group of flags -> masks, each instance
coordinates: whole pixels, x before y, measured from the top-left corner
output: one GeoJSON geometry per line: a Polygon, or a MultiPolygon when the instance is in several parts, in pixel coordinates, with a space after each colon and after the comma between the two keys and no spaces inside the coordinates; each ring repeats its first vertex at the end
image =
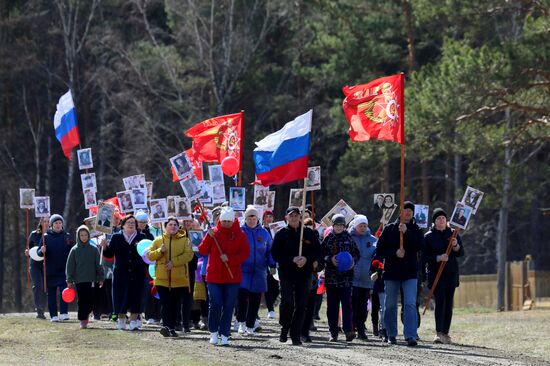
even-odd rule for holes
{"type": "MultiPolygon", "coordinates": [[[[364,141],[374,139],[394,141],[404,145],[404,74],[398,74],[377,79],[366,84],[342,88],[345,96],[342,107],[349,124],[349,134],[352,141],[364,141]]],[[[282,128],[257,142],[253,154],[257,179],[254,183],[265,186],[276,185],[305,178],[307,174],[311,136],[313,110],[310,110],[285,124],[282,128]]],[[[185,132],[193,140],[192,147],[185,151],[192,164],[198,179],[202,179],[202,162],[222,162],[226,157],[231,156],[237,159],[240,172],[242,168],[242,151],[244,119],[244,112],[242,112],[213,118],[200,122],[185,132]]],[[[66,157],[71,159],[71,150],[80,144],[74,103],[70,90],[60,98],[54,118],[54,127],[56,136],[66,157]]],[[[178,176],[173,171],[176,182],[178,176]]]]}

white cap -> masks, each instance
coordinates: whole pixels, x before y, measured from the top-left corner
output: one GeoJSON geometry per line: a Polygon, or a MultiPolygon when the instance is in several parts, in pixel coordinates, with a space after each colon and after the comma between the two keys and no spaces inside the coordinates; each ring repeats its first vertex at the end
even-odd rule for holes
{"type": "Polygon", "coordinates": [[[360,224],[364,224],[368,225],[368,220],[366,216],[364,215],[356,215],[353,220],[353,226],[356,227],[360,224]]]}
{"type": "Polygon", "coordinates": [[[233,208],[229,207],[224,207],[221,212],[220,217],[220,221],[234,221],[235,215],[233,208]]]}
{"type": "Polygon", "coordinates": [[[248,205],[245,212],[244,217],[246,218],[250,216],[254,216],[258,217],[258,210],[252,205],[248,205]]]}

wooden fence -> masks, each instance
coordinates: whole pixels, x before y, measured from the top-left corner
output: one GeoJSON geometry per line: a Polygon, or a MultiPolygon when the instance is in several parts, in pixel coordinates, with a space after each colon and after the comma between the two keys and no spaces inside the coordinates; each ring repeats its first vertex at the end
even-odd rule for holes
{"type": "MultiPolygon", "coordinates": [[[[508,263],[506,290],[507,294],[506,299],[506,310],[521,310],[526,302],[530,299],[534,301],[535,308],[539,304],[547,303],[550,296],[550,271],[541,271],[527,270],[526,262],[522,261],[508,263]]],[[[486,275],[466,275],[460,277],[460,285],[455,292],[454,307],[465,307],[480,306],[496,309],[497,303],[497,274],[488,274],[486,275]]]]}

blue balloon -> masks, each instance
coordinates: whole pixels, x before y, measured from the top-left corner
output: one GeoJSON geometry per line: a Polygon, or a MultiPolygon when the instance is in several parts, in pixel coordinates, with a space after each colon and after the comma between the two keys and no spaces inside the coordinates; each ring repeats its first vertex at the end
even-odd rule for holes
{"type": "Polygon", "coordinates": [[[353,259],[350,253],[346,251],[342,251],[344,252],[339,252],[336,256],[337,264],[337,268],[339,272],[345,272],[349,270],[353,263],[353,259]]]}
{"type": "Polygon", "coordinates": [[[155,264],[150,264],[148,268],[149,274],[152,279],[156,278],[155,277],[155,264]]]}
{"type": "Polygon", "coordinates": [[[146,248],[150,247],[152,245],[152,241],[148,239],[143,239],[138,243],[136,248],[139,255],[142,256],[146,248]]]}

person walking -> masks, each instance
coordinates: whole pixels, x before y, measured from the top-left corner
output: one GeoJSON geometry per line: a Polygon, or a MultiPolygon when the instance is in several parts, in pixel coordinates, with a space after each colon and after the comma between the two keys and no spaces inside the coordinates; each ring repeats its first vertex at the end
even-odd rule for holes
{"type": "Polygon", "coordinates": [[[435,278],[440,266],[445,262],[447,262],[441,274],[434,292],[435,306],[435,316],[436,334],[434,339],[434,343],[438,343],[451,344],[452,342],[449,332],[453,313],[453,301],[455,289],[459,286],[459,267],[457,258],[464,256],[464,249],[460,235],[452,238],[454,230],[447,223],[448,217],[445,211],[440,208],[436,208],[433,213],[432,218],[433,223],[431,229],[426,234],[424,240],[423,262],[427,264],[428,287],[432,288],[435,278]],[[449,255],[446,254],[447,246],[451,240],[452,249],[449,255]]]}
{"type": "MultiPolygon", "coordinates": [[[[32,285],[32,291],[36,314],[36,318],[41,319],[46,319],[44,312],[46,301],[46,295],[44,291],[44,281],[43,262],[32,258],[30,258],[29,268],[32,285]]],[[[41,245],[43,228],[48,225],[48,218],[41,218],[36,230],[32,231],[28,239],[28,249],[25,250],[25,256],[30,257],[29,250],[34,247],[38,249],[41,245]]]]}

